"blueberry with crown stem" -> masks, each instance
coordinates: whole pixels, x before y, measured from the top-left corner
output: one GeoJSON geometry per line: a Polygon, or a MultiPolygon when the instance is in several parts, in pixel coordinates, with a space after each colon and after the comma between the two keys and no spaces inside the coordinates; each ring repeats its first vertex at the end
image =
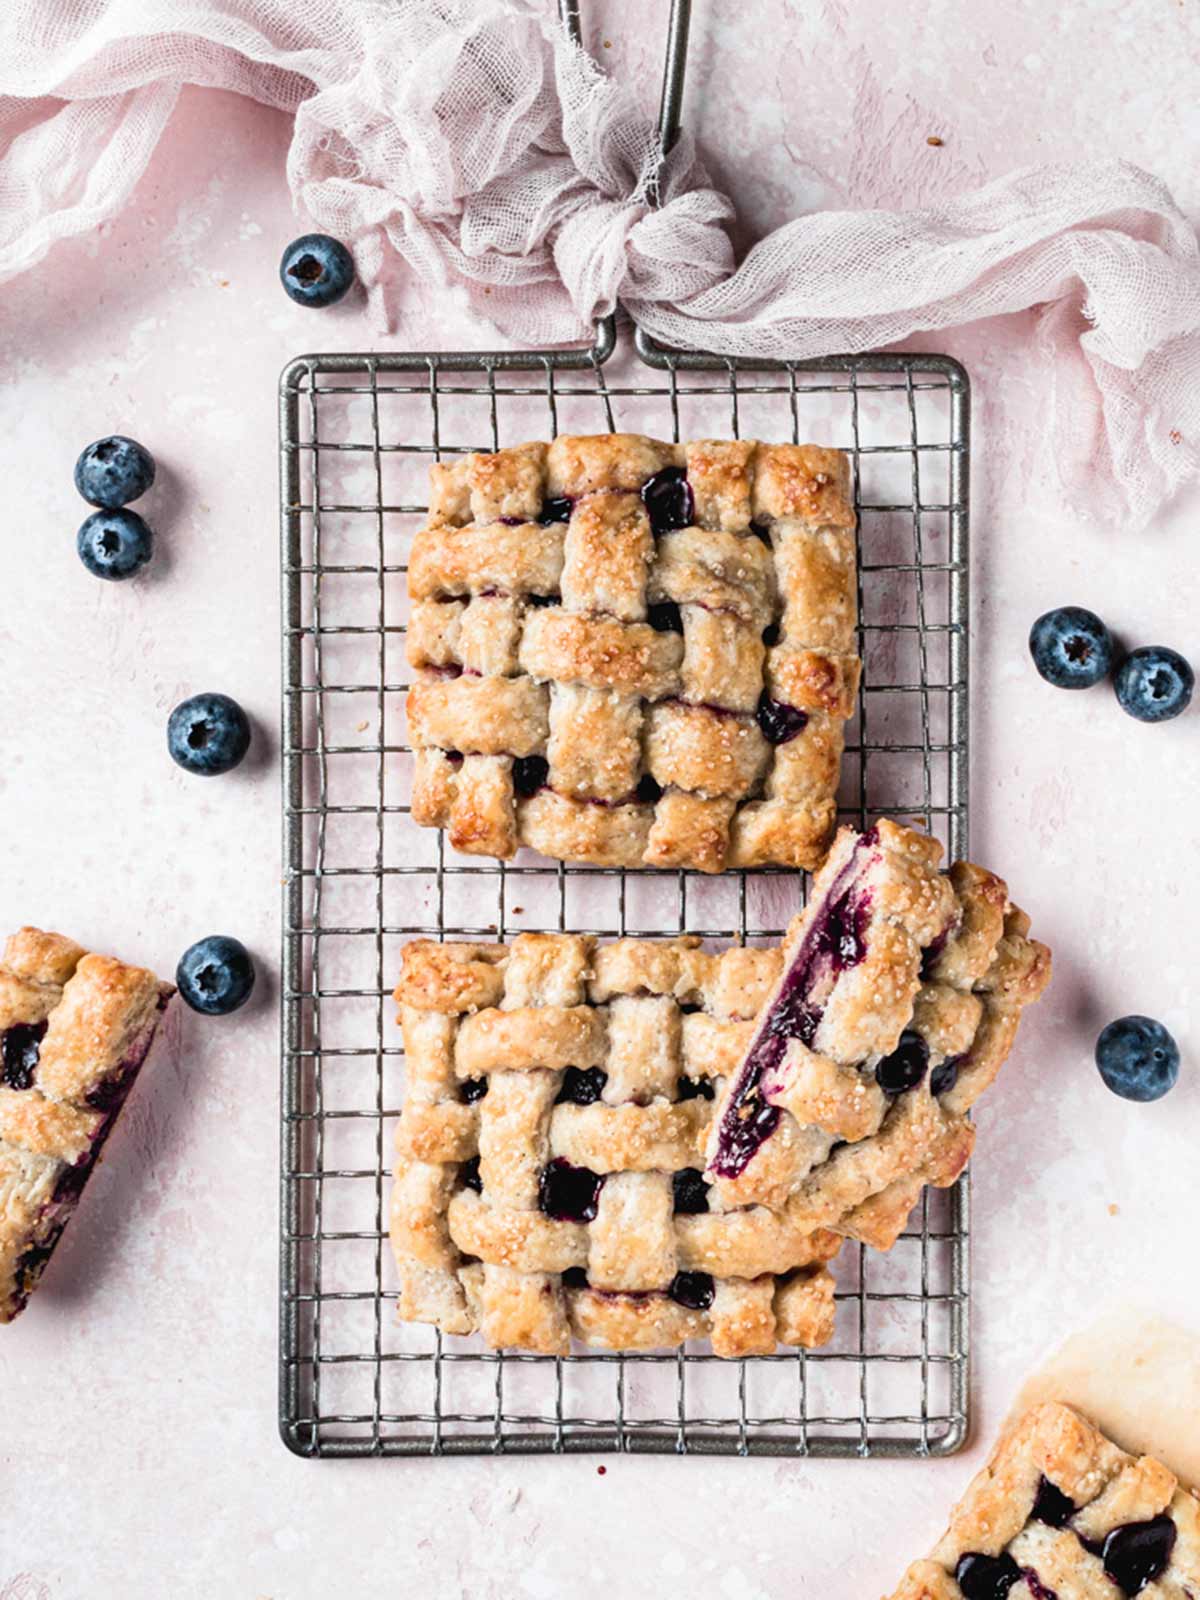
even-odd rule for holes
{"type": "Polygon", "coordinates": [[[1121,708],[1137,720],[1154,723],[1173,719],[1186,709],[1191,700],[1194,686],[1194,673],[1188,661],[1177,652],[1163,645],[1137,648],[1121,662],[1114,676],[1114,689],[1121,708]]]}
{"type": "Polygon", "coordinates": [[[77,533],[77,551],[82,562],[93,575],[109,581],[122,581],[133,576],[151,561],[154,547],[153,531],[138,514],[125,508],[96,511],[84,521],[77,533]]]}
{"type": "Polygon", "coordinates": [[[214,691],[193,696],[176,707],[170,715],[167,734],[168,750],[173,760],[185,770],[198,775],[222,775],[234,769],[243,760],[251,741],[251,728],[245,712],[231,697],[214,691]]]}
{"type": "Polygon", "coordinates": [[[1029,635],[1029,648],[1037,671],[1048,683],[1063,689],[1082,689],[1092,686],[1108,674],[1113,660],[1113,642],[1107,626],[1094,612],[1078,606],[1066,606],[1045,613],[1036,620],[1029,635]]]}
{"type": "Polygon", "coordinates": [[[214,935],[205,938],[190,946],[179,962],[176,975],[176,984],[182,998],[194,1011],[213,1016],[226,1015],[241,1007],[249,998],[256,981],[255,967],[249,953],[240,941],[230,936],[214,935]]]}
{"type": "Polygon", "coordinates": [[[126,436],[112,435],[92,442],[81,452],[74,469],[75,486],[83,498],[95,506],[111,510],[121,507],[145,494],[154,483],[156,470],[153,456],[140,443],[126,436]]]}
{"type": "Polygon", "coordinates": [[[312,233],[302,236],[291,243],[283,253],[279,269],[281,282],[289,296],[298,304],[315,308],[324,308],[342,299],[354,281],[355,271],[353,259],[344,244],[328,235],[312,233]]]}

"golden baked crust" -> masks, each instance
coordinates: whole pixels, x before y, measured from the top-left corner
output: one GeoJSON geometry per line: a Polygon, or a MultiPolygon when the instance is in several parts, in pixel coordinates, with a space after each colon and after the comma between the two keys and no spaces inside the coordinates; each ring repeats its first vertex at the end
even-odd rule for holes
{"type": "Polygon", "coordinates": [[[445,829],[456,850],[508,859],[524,844],[551,857],[609,866],[691,867],[705,872],[770,863],[814,869],[832,839],[844,729],[858,694],[855,526],[847,456],[818,446],[703,440],[676,446],[635,434],[557,437],[433,467],[429,520],[415,537],[409,563],[411,609],[406,648],[415,676],[406,704],[413,757],[412,815],[419,824],[445,829]],[[653,486],[673,473],[681,509],[658,528],[652,527],[653,486]]]}
{"type": "Polygon", "coordinates": [[[924,834],[882,819],[864,835],[843,827],[816,879],[808,905],[788,930],[780,975],[733,1071],[709,1131],[706,1175],[729,1205],[756,1203],[780,1210],[799,1228],[827,1227],[880,1248],[891,1248],[925,1185],[949,1186],[970,1157],[974,1134],[965,1113],[997,1074],[1014,1041],[1020,1010],[1040,994],[1050,977],[1050,952],[1028,936],[1028,918],[1009,901],[1003,880],[967,862],[939,872],[941,846],[924,834]]]}
{"type": "Polygon", "coordinates": [[[60,935],[25,927],[9,939],[0,960],[0,1323],[12,1320],[23,1308],[78,1201],[107,1136],[150,1047],[162,1011],[174,991],[149,972],[85,950],[60,935]]]}
{"type": "Polygon", "coordinates": [[[651,1349],[707,1337],[719,1356],[772,1352],[778,1343],[812,1346],[828,1341],[833,1327],[833,1280],[825,1265],[838,1250],[838,1238],[757,1206],[725,1207],[705,1190],[698,1170],[721,1075],[743,1048],[750,1019],[778,975],[779,950],[732,948],[716,956],[691,937],[598,944],[591,936],[523,934],[508,945],[409,943],[396,992],[407,1057],[408,1089],[397,1133],[391,1224],[401,1319],[433,1323],[447,1333],[480,1332],[490,1344],[565,1354],[573,1337],[595,1348],[651,1349]]]}
{"type": "Polygon", "coordinates": [[[1011,1600],[1036,1600],[1050,1593],[1062,1600],[1119,1600],[1128,1593],[1177,1598],[1200,1592],[1200,1501],[1153,1457],[1135,1458],[1123,1452],[1083,1417],[1065,1405],[1049,1401],[1030,1410],[1007,1431],[953,1513],[949,1528],[929,1559],[914,1562],[890,1600],[964,1600],[965,1589],[995,1577],[987,1593],[1001,1593],[1006,1581],[1011,1600]],[[1143,1562],[1131,1561],[1130,1535],[1120,1532],[1138,1524],[1143,1562]]]}

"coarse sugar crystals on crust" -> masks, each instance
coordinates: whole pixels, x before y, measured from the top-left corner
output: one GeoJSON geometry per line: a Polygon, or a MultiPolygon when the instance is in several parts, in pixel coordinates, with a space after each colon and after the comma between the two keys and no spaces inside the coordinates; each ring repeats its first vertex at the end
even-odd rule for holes
{"type": "Polygon", "coordinates": [[[780,973],[735,1072],[731,1073],[708,1136],[706,1175],[727,1204],[759,1203],[782,1211],[800,1227],[828,1227],[883,1249],[895,1242],[925,1185],[949,1186],[967,1164],[975,1135],[965,1113],[992,1080],[1011,1049],[1022,1008],[1040,995],[1050,977],[1050,951],[1029,937],[1029,918],[1011,903],[1003,880],[965,861],[940,872],[941,845],[927,835],[884,819],[863,833],[841,829],[804,908],[786,934],[780,973]]]}
{"type": "Polygon", "coordinates": [[[1057,1402],[1046,1402],[1025,1413],[1003,1436],[953,1512],[948,1530],[928,1559],[913,1562],[890,1600],[974,1600],[1005,1595],[1010,1600],[1120,1600],[1140,1594],[1178,1600],[1200,1593],[1200,1501],[1161,1463],[1148,1455],[1137,1459],[1121,1450],[1079,1413],[1057,1402]]]}
{"type": "Polygon", "coordinates": [[[599,1349],[664,1349],[705,1337],[720,1357],[772,1352],[779,1343],[811,1347],[825,1343],[833,1332],[833,1280],[826,1264],[839,1249],[834,1233],[800,1227],[760,1206],[725,1206],[698,1171],[720,1081],[744,1048],[753,1017],[780,970],[779,950],[734,948],[713,955],[691,937],[598,944],[590,935],[522,934],[505,946],[414,941],[404,949],[397,997],[407,1059],[408,1087],[397,1132],[391,1227],[400,1320],[431,1323],[447,1334],[481,1333],[489,1345],[565,1354],[573,1339],[599,1349]]]}
{"type": "Polygon", "coordinates": [[[434,466],[429,518],[414,540],[409,563],[411,610],[406,649],[415,676],[406,703],[413,758],[412,818],[445,831],[455,850],[510,859],[523,844],[554,858],[612,866],[689,867],[708,872],[771,863],[814,869],[832,838],[845,725],[858,693],[855,521],[847,456],[820,446],[708,440],[673,445],[639,435],[560,436],[434,466]]]}
{"type": "Polygon", "coordinates": [[[144,1062],[173,987],[159,982],[151,972],[91,952],[58,934],[25,927],[9,939],[0,958],[0,1323],[11,1321],[24,1308],[77,1205],[110,1130],[144,1062]]]}

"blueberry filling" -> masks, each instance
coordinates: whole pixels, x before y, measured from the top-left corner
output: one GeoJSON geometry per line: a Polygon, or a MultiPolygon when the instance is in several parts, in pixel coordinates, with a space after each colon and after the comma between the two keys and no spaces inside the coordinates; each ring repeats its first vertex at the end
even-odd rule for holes
{"type": "Polygon", "coordinates": [[[698,1311],[706,1310],[712,1305],[715,1292],[714,1280],[710,1274],[699,1272],[679,1272],[673,1279],[668,1290],[669,1297],[686,1309],[698,1311]]]}
{"type": "Polygon", "coordinates": [[[922,981],[928,982],[932,975],[933,968],[944,949],[950,935],[952,927],[948,926],[922,951],[920,974],[922,981]]]}
{"type": "Polygon", "coordinates": [[[752,534],[770,549],[771,546],[770,529],[768,523],[762,520],[756,519],[751,522],[750,526],[752,534]]]}
{"type": "Polygon", "coordinates": [[[511,527],[522,526],[524,519],[514,516],[502,516],[497,519],[500,525],[511,527]]]}
{"type": "Polygon", "coordinates": [[[1005,1600],[1011,1590],[1022,1578],[1022,1571],[1007,1552],[995,1557],[973,1551],[963,1555],[957,1563],[954,1576],[966,1600],[1005,1600]]]}
{"type": "Polygon", "coordinates": [[[516,758],[513,764],[512,774],[515,793],[524,798],[530,798],[545,786],[549,771],[548,761],[539,754],[516,758]]]}
{"type": "Polygon", "coordinates": [[[1035,1570],[1031,1568],[1021,1568],[1021,1574],[1029,1590],[1032,1600],[1059,1600],[1056,1592],[1044,1585],[1035,1570]]]}
{"type": "Polygon", "coordinates": [[[599,1100],[607,1080],[607,1074],[600,1068],[581,1069],[570,1067],[565,1070],[563,1081],[556,1099],[556,1104],[573,1104],[583,1106],[593,1104],[599,1100]]]}
{"type": "Polygon", "coordinates": [[[446,757],[451,766],[457,769],[462,766],[464,757],[462,752],[456,750],[446,751],[446,757]]]}
{"type": "Polygon", "coordinates": [[[877,845],[874,829],[862,835],[830,888],[825,902],[808,928],[767,1016],[759,1027],[722,1115],[713,1170],[723,1177],[736,1178],[779,1123],[780,1111],[762,1098],[762,1078],[779,1064],[792,1038],[811,1046],[825,1008],[812,999],[818,978],[833,977],[862,961],[871,901],[858,882],[864,855],[877,845]]]}
{"type": "Polygon", "coordinates": [[[565,1270],[562,1275],[562,1283],[564,1287],[583,1289],[588,1288],[589,1284],[585,1269],[578,1267],[572,1267],[565,1270]]]}
{"type": "Polygon", "coordinates": [[[648,773],[640,778],[635,792],[637,801],[644,804],[657,804],[663,793],[662,787],[652,775],[648,773]]]}
{"type": "Polygon", "coordinates": [[[675,602],[665,602],[648,607],[648,622],[655,631],[661,633],[668,632],[683,633],[683,621],[680,607],[675,602]]]}
{"type": "Polygon", "coordinates": [[[85,1097],[88,1107],[102,1112],[113,1113],[120,1109],[128,1095],[136,1075],[136,1069],[140,1062],[126,1063],[113,1075],[97,1084],[85,1097]]]}
{"type": "Polygon", "coordinates": [[[47,1030],[47,1023],[42,1021],[34,1024],[16,1024],[0,1035],[0,1049],[3,1083],[15,1090],[27,1090],[32,1086],[34,1073],[39,1061],[41,1042],[47,1030]]]}
{"type": "Polygon", "coordinates": [[[1072,1500],[1044,1476],[1040,1479],[1031,1514],[1032,1518],[1054,1528],[1062,1528],[1074,1514],[1077,1508],[1072,1500]]]}
{"type": "Polygon", "coordinates": [[[764,691],[760,696],[756,710],[756,720],[765,739],[775,747],[789,742],[803,731],[809,719],[806,713],[793,706],[773,699],[764,691]]]}
{"type": "Polygon", "coordinates": [[[954,1056],[948,1058],[933,1069],[930,1078],[930,1094],[936,1098],[951,1091],[956,1085],[963,1056],[954,1056]]]}
{"type": "Polygon", "coordinates": [[[488,1089],[488,1081],[486,1077],[465,1079],[460,1087],[463,1101],[468,1104],[476,1103],[486,1096],[488,1089]]]}
{"type": "Polygon", "coordinates": [[[539,523],[544,526],[559,523],[564,523],[569,521],[573,505],[572,499],[568,497],[556,497],[544,501],[538,519],[539,523]]]}
{"type": "Polygon", "coordinates": [[[682,1101],[700,1098],[711,1100],[715,1097],[715,1092],[712,1082],[707,1079],[698,1079],[684,1076],[677,1079],[676,1090],[676,1099],[682,1101]]]}
{"type": "Polygon", "coordinates": [[[555,1221],[590,1222],[596,1218],[600,1192],[605,1180],[603,1175],[597,1174],[586,1168],[574,1166],[563,1158],[556,1158],[543,1169],[539,1182],[539,1208],[555,1221]]]}
{"type": "Polygon", "coordinates": [[[707,1213],[709,1209],[708,1198],[708,1186],[699,1170],[688,1168],[675,1173],[673,1177],[674,1210],[676,1214],[692,1215],[707,1213]]]}
{"type": "Polygon", "coordinates": [[[1149,1583],[1159,1577],[1169,1564],[1177,1536],[1176,1526],[1169,1514],[1163,1513],[1149,1520],[1127,1524],[1112,1530],[1104,1540],[1100,1552],[1106,1574],[1127,1596],[1135,1596],[1149,1583]]]}
{"type": "Polygon", "coordinates": [[[561,596],[553,594],[547,595],[531,593],[525,597],[525,605],[536,608],[544,608],[560,604],[561,596]]]}
{"type": "Polygon", "coordinates": [[[673,530],[686,527],[693,521],[694,499],[684,468],[668,466],[652,476],[643,486],[641,496],[649,517],[652,532],[656,537],[673,530]]]}
{"type": "Polygon", "coordinates": [[[781,636],[779,627],[777,623],[772,623],[762,630],[762,643],[769,648],[777,645],[781,636]]]}
{"type": "Polygon", "coordinates": [[[877,1064],[875,1074],[878,1085],[888,1095],[898,1095],[917,1086],[924,1079],[928,1064],[928,1049],[920,1034],[907,1030],[902,1034],[896,1049],[877,1064]]]}
{"type": "Polygon", "coordinates": [[[482,1193],[482,1182],[480,1172],[480,1159],[478,1155],[460,1166],[459,1178],[464,1187],[480,1194],[482,1193]]]}

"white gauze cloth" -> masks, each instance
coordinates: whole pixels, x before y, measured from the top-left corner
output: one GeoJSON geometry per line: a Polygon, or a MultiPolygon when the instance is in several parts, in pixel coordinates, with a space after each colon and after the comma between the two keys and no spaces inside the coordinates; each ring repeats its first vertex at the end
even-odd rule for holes
{"type": "Polygon", "coordinates": [[[824,212],[801,217],[769,235],[736,267],[726,229],[733,207],[710,187],[686,137],[670,155],[658,209],[649,200],[657,153],[654,131],[627,94],[564,36],[551,0],[5,0],[0,19],[0,280],[34,266],[56,240],[96,227],[129,199],[185,82],[233,89],[296,116],[287,172],[294,195],[320,227],[350,242],[380,326],[387,328],[398,257],[424,279],[465,284],[476,309],[514,339],[535,346],[575,341],[618,301],[661,342],[726,354],[802,357],[867,350],[978,318],[1040,305],[1039,337],[1054,359],[1049,442],[1078,510],[1141,525],[1200,464],[1200,262],[1196,237],[1163,185],[1131,164],[1112,162],[1027,168],[950,203],[908,212],[824,212]]]}

